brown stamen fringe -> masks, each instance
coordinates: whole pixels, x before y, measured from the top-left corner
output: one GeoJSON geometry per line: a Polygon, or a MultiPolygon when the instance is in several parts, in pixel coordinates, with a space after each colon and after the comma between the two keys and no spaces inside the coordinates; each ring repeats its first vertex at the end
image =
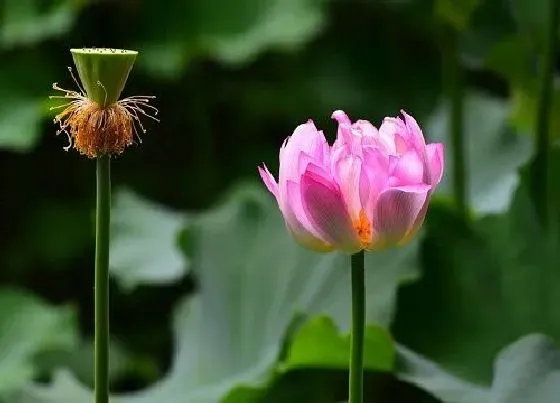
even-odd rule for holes
{"type": "Polygon", "coordinates": [[[125,98],[110,106],[103,108],[95,102],[87,98],[79,84],[80,92],[62,89],[55,82],[52,88],[65,94],[60,96],[51,96],[51,98],[66,99],[71,100],[67,103],[50,109],[64,109],[54,117],[54,122],[60,125],[57,135],[63,132],[67,135],[70,144],[64,148],[66,151],[73,147],[82,154],[90,158],[94,158],[104,155],[114,155],[121,154],[126,148],[134,143],[135,136],[141,144],[141,139],[138,131],[146,132],[140,118],[145,116],[159,122],[156,117],[158,110],[148,103],[154,96],[137,96],[125,98]]]}

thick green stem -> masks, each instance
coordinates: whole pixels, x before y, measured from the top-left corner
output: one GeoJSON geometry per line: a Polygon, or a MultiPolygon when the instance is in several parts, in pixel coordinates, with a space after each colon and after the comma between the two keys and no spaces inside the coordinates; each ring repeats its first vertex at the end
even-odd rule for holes
{"type": "Polygon", "coordinates": [[[446,46],[443,47],[444,67],[446,75],[446,80],[445,84],[450,105],[450,116],[449,116],[451,136],[451,145],[453,160],[452,170],[453,172],[453,189],[454,197],[459,211],[465,218],[468,214],[468,182],[466,164],[467,164],[463,117],[463,77],[459,49],[459,34],[454,28],[448,27],[444,32],[446,46]]]}
{"type": "Polygon", "coordinates": [[[538,106],[536,125],[536,135],[535,139],[536,153],[536,157],[533,174],[533,193],[534,202],[542,224],[546,228],[549,222],[550,207],[549,194],[549,149],[550,145],[549,132],[550,113],[552,105],[552,98],[553,82],[556,59],[556,37],[558,30],[558,16],[560,12],[560,0],[549,0],[548,18],[547,27],[547,34],[544,52],[541,59],[541,71],[539,83],[538,106]]]}
{"type": "Polygon", "coordinates": [[[96,212],[96,244],[95,267],[95,403],[109,403],[109,383],[108,376],[109,354],[109,239],[111,195],[110,166],[110,157],[106,155],[97,158],[97,189],[96,212]]]}
{"type": "Polygon", "coordinates": [[[363,375],[365,316],[365,284],[364,261],[364,251],[361,251],[351,256],[351,282],[352,304],[352,320],[351,343],[350,371],[349,376],[349,403],[363,403],[363,375]]]}

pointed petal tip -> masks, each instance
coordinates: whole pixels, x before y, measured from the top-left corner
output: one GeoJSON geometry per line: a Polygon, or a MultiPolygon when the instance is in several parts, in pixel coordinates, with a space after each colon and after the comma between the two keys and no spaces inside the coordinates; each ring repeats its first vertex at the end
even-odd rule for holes
{"type": "Polygon", "coordinates": [[[275,197],[278,201],[279,192],[278,194],[278,184],[275,179],[273,175],[270,172],[264,163],[263,162],[262,167],[257,165],[258,172],[263,182],[267,188],[275,197]]]}
{"type": "Polygon", "coordinates": [[[400,109],[402,110],[400,111],[404,118],[405,124],[411,128],[415,130],[421,130],[416,119],[410,114],[408,114],[404,109],[400,109]]]}
{"type": "Polygon", "coordinates": [[[298,134],[305,133],[309,133],[310,131],[314,132],[317,131],[317,128],[313,120],[314,119],[309,119],[304,123],[302,123],[297,126],[294,130],[291,136],[290,136],[285,140],[288,140],[298,134]]]}
{"type": "Polygon", "coordinates": [[[331,119],[337,120],[336,121],[340,124],[351,124],[351,121],[347,114],[342,110],[336,110],[331,114],[331,119]]]}
{"type": "Polygon", "coordinates": [[[408,119],[412,119],[415,123],[416,121],[416,119],[409,113],[404,109],[400,109],[400,114],[404,117],[405,121],[408,119]]]}
{"type": "Polygon", "coordinates": [[[427,163],[431,174],[432,184],[434,188],[439,184],[443,176],[444,169],[445,165],[445,149],[443,143],[431,143],[426,146],[427,158],[428,159],[427,163]]]}

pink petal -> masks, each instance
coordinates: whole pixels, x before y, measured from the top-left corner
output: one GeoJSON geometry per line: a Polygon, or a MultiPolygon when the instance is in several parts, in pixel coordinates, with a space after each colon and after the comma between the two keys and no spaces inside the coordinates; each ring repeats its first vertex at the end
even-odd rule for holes
{"type": "Polygon", "coordinates": [[[315,230],[307,217],[302,205],[300,184],[290,181],[287,184],[287,196],[281,209],[287,226],[294,237],[300,244],[310,249],[318,251],[329,251],[333,249],[325,240],[321,238],[315,230]]]}
{"type": "MultiPolygon", "coordinates": [[[[361,164],[360,165],[359,183],[358,185],[359,189],[358,193],[360,205],[362,210],[370,211],[372,195],[373,194],[372,189],[375,185],[374,182],[374,177],[368,174],[368,170],[361,164]]],[[[370,219],[372,217],[367,217],[370,219]]]]}
{"type": "Polygon", "coordinates": [[[409,144],[413,144],[415,148],[419,151],[424,149],[426,145],[424,137],[422,131],[414,118],[406,113],[403,109],[401,112],[404,117],[405,122],[408,135],[409,144]]]}
{"type": "Polygon", "coordinates": [[[346,152],[340,153],[338,160],[333,161],[332,168],[332,173],[337,183],[350,215],[353,222],[359,220],[360,214],[363,210],[371,221],[374,204],[381,190],[386,187],[388,176],[388,159],[386,155],[377,148],[371,147],[367,147],[362,150],[362,157],[346,152]]]}
{"type": "Polygon", "coordinates": [[[423,184],[390,188],[384,191],[380,196],[373,215],[374,243],[377,242],[381,245],[391,245],[398,244],[406,240],[409,233],[415,230],[414,225],[419,222],[418,218],[428,200],[428,196],[431,186],[423,184]]]}
{"type": "Polygon", "coordinates": [[[294,181],[298,183],[301,176],[305,171],[310,163],[314,162],[314,158],[303,151],[296,155],[295,161],[291,163],[297,167],[297,174],[288,179],[290,181],[294,181]]]}
{"type": "Polygon", "coordinates": [[[407,142],[403,137],[402,135],[398,134],[395,137],[395,144],[396,154],[401,155],[402,155],[408,151],[409,147],[408,143],[407,142]]]}
{"type": "Polygon", "coordinates": [[[415,235],[422,225],[424,221],[429,205],[430,196],[433,190],[432,188],[428,193],[426,200],[422,208],[418,214],[416,219],[412,227],[405,236],[400,242],[400,245],[405,244],[409,240],[415,235]]]}
{"type": "Polygon", "coordinates": [[[367,137],[371,137],[373,138],[378,137],[379,133],[377,128],[370,123],[369,121],[365,120],[358,120],[353,126],[353,128],[359,132],[362,136],[367,137]]]}
{"type": "Polygon", "coordinates": [[[360,156],[362,155],[362,150],[364,146],[378,145],[379,141],[379,136],[378,131],[368,120],[358,120],[356,123],[352,124],[350,118],[342,110],[337,110],[332,114],[332,118],[336,120],[339,125],[338,127],[337,138],[333,146],[334,152],[342,148],[346,152],[360,156]]]}
{"type": "Polygon", "coordinates": [[[291,182],[299,183],[301,176],[311,161],[319,165],[324,165],[324,162],[330,160],[330,150],[322,132],[318,131],[312,121],[309,121],[305,124],[301,125],[296,128],[292,136],[287,139],[281,149],[280,154],[280,164],[278,186],[278,201],[285,218],[293,233],[301,234],[306,228],[301,229],[294,223],[298,220],[293,217],[292,206],[289,206],[288,183],[291,182]]]}
{"type": "Polygon", "coordinates": [[[330,189],[334,192],[338,191],[337,190],[336,184],[332,177],[331,173],[326,170],[322,167],[316,165],[310,162],[305,169],[304,174],[310,176],[314,180],[321,183],[324,186],[330,189]]]}
{"type": "Polygon", "coordinates": [[[417,152],[412,150],[407,152],[398,159],[392,175],[394,179],[392,186],[414,185],[422,183],[424,174],[424,165],[417,152]]]}
{"type": "Polygon", "coordinates": [[[392,157],[384,152],[378,148],[374,147],[365,147],[363,150],[363,157],[364,165],[375,173],[375,177],[373,179],[377,182],[385,184],[390,172],[390,161],[392,157]]]}
{"type": "Polygon", "coordinates": [[[427,161],[431,176],[431,185],[435,188],[440,182],[442,178],[444,169],[444,147],[442,143],[434,143],[426,145],[427,161]]]}
{"type": "Polygon", "coordinates": [[[352,220],[357,220],[362,209],[361,197],[360,193],[369,192],[369,183],[362,178],[362,160],[358,157],[351,154],[350,153],[336,162],[333,174],[339,187],[343,199],[346,205],[352,220]],[[361,189],[361,184],[368,187],[366,189],[361,189]]]}
{"type": "Polygon", "coordinates": [[[287,226],[289,230],[297,241],[305,247],[320,252],[324,252],[331,251],[333,248],[324,241],[311,229],[311,225],[305,216],[301,202],[299,184],[292,182],[288,182],[287,200],[280,200],[278,193],[278,186],[274,178],[263,163],[264,168],[258,167],[259,173],[268,190],[275,196],[287,226]],[[290,192],[290,185],[295,187],[298,190],[290,192]]]}
{"type": "Polygon", "coordinates": [[[423,139],[423,135],[422,131],[417,122],[414,118],[403,110],[400,110],[401,113],[404,117],[404,121],[408,130],[410,134],[421,136],[423,139]]]}
{"type": "Polygon", "coordinates": [[[350,118],[346,114],[346,113],[340,110],[334,111],[331,117],[338,122],[337,137],[334,147],[348,146],[351,147],[353,142],[352,133],[352,126],[350,118]]]}
{"type": "Polygon", "coordinates": [[[301,194],[303,207],[307,217],[312,224],[314,228],[321,236],[324,239],[335,248],[353,253],[360,250],[360,244],[343,200],[342,196],[334,185],[328,186],[321,182],[316,180],[313,175],[306,172],[302,178],[301,183],[301,194]]]}
{"type": "MultiPolygon", "coordinates": [[[[380,146],[380,138],[379,133],[376,127],[372,125],[369,121],[365,120],[359,120],[352,125],[353,142],[352,153],[362,156],[364,147],[373,146],[380,146]]],[[[381,144],[381,148],[385,149],[385,146],[381,144]]]]}
{"type": "Polygon", "coordinates": [[[362,170],[360,180],[360,196],[362,207],[365,211],[368,218],[371,222],[374,208],[373,208],[382,190],[386,188],[389,175],[389,168],[390,160],[389,156],[377,148],[368,147],[363,150],[363,157],[362,170]],[[367,185],[363,183],[367,180],[367,185]]]}
{"type": "Polygon", "coordinates": [[[351,121],[347,114],[343,111],[341,110],[337,110],[332,113],[331,118],[335,120],[340,124],[346,124],[350,125],[351,121]]]}
{"type": "Polygon", "coordinates": [[[310,250],[317,252],[330,252],[334,250],[334,248],[328,244],[318,238],[313,237],[308,233],[295,231],[286,221],[286,226],[290,233],[297,242],[302,246],[310,250]]]}
{"type": "Polygon", "coordinates": [[[405,126],[401,119],[397,118],[386,117],[379,128],[379,143],[387,153],[392,154],[397,154],[397,143],[396,143],[398,134],[402,132],[405,128],[405,126]]]}
{"type": "Polygon", "coordinates": [[[306,123],[298,126],[290,137],[285,142],[280,151],[280,162],[279,179],[280,193],[283,193],[283,183],[288,180],[293,180],[297,178],[302,174],[299,171],[297,162],[302,152],[313,158],[319,156],[322,160],[322,154],[324,150],[323,144],[327,141],[321,131],[319,132],[311,120],[306,123]]]}
{"type": "Polygon", "coordinates": [[[267,188],[275,197],[278,203],[278,185],[275,179],[271,173],[269,171],[265,164],[263,164],[263,167],[258,166],[258,171],[264,183],[267,188]]]}

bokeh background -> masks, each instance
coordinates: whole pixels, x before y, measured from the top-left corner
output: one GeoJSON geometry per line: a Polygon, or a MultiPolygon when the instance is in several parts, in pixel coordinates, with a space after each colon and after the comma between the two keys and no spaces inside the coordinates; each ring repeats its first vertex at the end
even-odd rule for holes
{"type": "Polygon", "coordinates": [[[560,336],[559,195],[554,179],[560,172],[554,147],[560,128],[560,92],[554,84],[550,128],[550,214],[545,225],[539,224],[530,187],[540,182],[528,169],[534,157],[539,61],[545,50],[548,0],[0,0],[0,400],[4,403],[82,403],[91,402],[92,365],[95,162],[63,149],[67,137],[55,134],[51,83],[75,89],[67,68],[73,64],[68,48],[97,46],[140,50],[124,95],[155,95],[161,123],[148,122],[141,143],[113,161],[113,214],[111,270],[111,380],[115,403],[332,403],[345,401],[349,313],[348,256],[308,254],[289,238],[271,197],[259,182],[256,166],[264,162],[277,173],[279,146],[297,125],[312,118],[332,141],[336,128],[329,116],[336,108],[379,125],[384,116],[396,116],[402,108],[415,117],[430,140],[446,142],[446,176],[433,201],[424,230],[413,243],[401,249],[368,255],[367,403],[560,403],[560,354],[552,340],[560,336]],[[452,142],[451,105],[462,105],[463,143],[452,142]]]}

